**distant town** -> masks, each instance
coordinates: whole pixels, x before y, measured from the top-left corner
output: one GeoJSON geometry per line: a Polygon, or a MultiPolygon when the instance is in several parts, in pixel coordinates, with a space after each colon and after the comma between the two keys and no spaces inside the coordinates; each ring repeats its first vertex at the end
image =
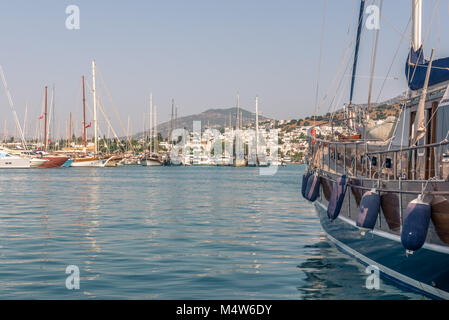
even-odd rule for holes
{"type": "MultiPolygon", "coordinates": [[[[215,145],[217,141],[223,142],[223,158],[219,161],[230,161],[225,144],[230,141],[235,142],[235,130],[237,125],[242,132],[241,138],[244,146],[244,152],[247,159],[254,137],[254,130],[256,129],[255,114],[241,108],[237,112],[237,108],[210,109],[200,114],[179,118],[175,114],[170,121],[159,124],[159,129],[146,130],[132,136],[120,137],[113,137],[104,135],[98,139],[98,151],[104,154],[127,154],[168,153],[178,141],[168,135],[173,129],[180,128],[185,129],[189,136],[184,146],[190,150],[182,162],[193,164],[197,162],[203,164],[210,164],[210,158],[214,153],[215,145]],[[200,134],[195,134],[194,126],[195,122],[200,125],[200,134]],[[212,130],[216,130],[217,134],[211,134],[212,130]]],[[[337,120],[332,127],[327,124],[332,116],[336,119],[343,119],[343,112],[337,112],[332,115],[328,113],[324,115],[310,116],[303,119],[275,120],[260,116],[258,123],[260,139],[266,147],[258,150],[259,153],[270,155],[270,145],[277,145],[277,163],[302,163],[308,146],[307,131],[314,125],[320,125],[316,132],[317,137],[328,137],[344,131],[337,120]],[[273,137],[269,135],[274,129],[278,141],[272,141],[273,137]]],[[[82,135],[76,133],[76,126],[74,130],[64,138],[52,139],[50,134],[47,149],[56,152],[69,153],[73,154],[90,152],[94,152],[94,143],[92,136],[85,142],[82,135]]],[[[369,118],[381,122],[389,116],[397,116],[399,112],[398,104],[380,104],[371,109],[369,118]]],[[[18,137],[4,135],[3,146],[7,150],[21,150],[23,144],[18,137]]],[[[39,134],[35,137],[27,139],[27,149],[34,150],[43,150],[42,138],[39,134]]],[[[116,157],[122,161],[125,157],[116,157]]]]}

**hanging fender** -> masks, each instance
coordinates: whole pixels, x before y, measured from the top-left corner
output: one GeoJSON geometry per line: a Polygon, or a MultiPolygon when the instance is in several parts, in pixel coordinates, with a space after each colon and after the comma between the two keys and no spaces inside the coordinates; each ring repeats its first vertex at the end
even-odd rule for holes
{"type": "MultiPolygon", "coordinates": [[[[372,188],[372,190],[365,192],[362,197],[358,214],[356,224],[359,228],[373,230],[376,224],[378,218],[380,207],[380,197],[376,190],[372,188]]],[[[366,232],[362,232],[363,235],[366,232]]]]}
{"type": "Polygon", "coordinates": [[[306,193],[308,180],[309,178],[312,174],[309,172],[305,172],[302,178],[301,193],[304,198],[306,198],[306,193]]]}
{"type": "Polygon", "coordinates": [[[331,221],[335,220],[338,216],[341,210],[342,205],[345,197],[346,187],[346,175],[343,175],[337,179],[336,183],[333,184],[331,196],[330,200],[328,204],[327,213],[328,216],[331,221]]]}
{"type": "Polygon", "coordinates": [[[319,194],[320,183],[320,179],[317,173],[311,175],[308,179],[306,191],[306,199],[312,202],[316,201],[317,198],[319,194]]]}
{"type": "Polygon", "coordinates": [[[403,227],[401,234],[401,241],[407,253],[412,253],[420,248],[424,245],[427,235],[430,220],[431,212],[431,208],[430,204],[423,202],[422,196],[419,196],[418,198],[410,202],[408,206],[404,215],[403,227]]]}

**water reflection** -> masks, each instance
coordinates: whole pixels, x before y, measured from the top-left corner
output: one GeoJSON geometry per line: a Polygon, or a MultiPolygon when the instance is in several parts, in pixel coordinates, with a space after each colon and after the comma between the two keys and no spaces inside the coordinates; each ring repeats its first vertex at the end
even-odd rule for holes
{"type": "Polygon", "coordinates": [[[315,253],[297,267],[305,276],[304,280],[305,284],[297,288],[302,294],[302,297],[307,300],[326,299],[346,299],[350,300],[369,299],[426,299],[423,296],[409,292],[393,285],[391,282],[382,278],[380,284],[380,290],[370,290],[365,287],[365,281],[367,276],[364,272],[365,266],[359,263],[351,257],[341,252],[323,236],[320,242],[306,247],[315,253]]]}
{"type": "Polygon", "coordinates": [[[280,169],[275,176],[259,176],[257,168],[178,168],[124,167],[115,168],[79,168],[39,170],[3,171],[0,177],[0,191],[3,195],[0,210],[0,275],[2,280],[0,298],[73,299],[115,299],[119,298],[140,299],[150,298],[167,299],[290,299],[394,298],[417,297],[407,295],[391,286],[375,293],[364,289],[364,269],[352,260],[331,247],[324,238],[313,207],[299,198],[298,183],[302,167],[293,166],[280,169]],[[72,263],[80,268],[81,291],[70,291],[65,288],[65,268],[72,263]]]}

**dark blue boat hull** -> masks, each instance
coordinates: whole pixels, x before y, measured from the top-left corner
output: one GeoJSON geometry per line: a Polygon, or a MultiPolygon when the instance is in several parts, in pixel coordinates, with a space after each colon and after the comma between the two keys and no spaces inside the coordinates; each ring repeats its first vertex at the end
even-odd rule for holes
{"type": "Polygon", "coordinates": [[[400,241],[400,237],[380,232],[369,233],[363,236],[361,230],[354,225],[348,218],[340,217],[333,221],[328,219],[326,206],[316,200],[315,205],[321,224],[329,239],[337,245],[343,251],[356,257],[358,260],[367,265],[374,265],[378,267],[382,275],[410,288],[433,298],[449,299],[449,254],[425,248],[425,247],[407,256],[405,250],[400,241]]]}

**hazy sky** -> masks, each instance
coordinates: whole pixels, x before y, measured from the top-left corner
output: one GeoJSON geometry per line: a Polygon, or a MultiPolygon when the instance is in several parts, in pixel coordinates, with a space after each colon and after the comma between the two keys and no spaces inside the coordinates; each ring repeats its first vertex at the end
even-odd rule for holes
{"type": "MultiPolygon", "coordinates": [[[[180,116],[200,112],[210,108],[235,106],[235,93],[240,92],[242,106],[253,111],[254,96],[259,95],[260,109],[264,115],[279,119],[300,118],[313,114],[320,47],[320,38],[323,13],[323,0],[189,0],[105,1],[20,0],[0,2],[0,63],[4,69],[19,117],[23,119],[25,103],[29,103],[28,126],[34,126],[41,112],[43,89],[45,85],[56,87],[56,117],[60,132],[65,132],[65,123],[71,111],[78,129],[82,113],[81,86],[81,74],[91,83],[90,60],[95,59],[125,127],[130,116],[133,132],[141,130],[143,113],[148,106],[148,95],[152,90],[161,123],[169,118],[171,97],[175,99],[180,116]],[[65,28],[66,8],[70,3],[80,7],[80,30],[69,30],[65,28]]],[[[354,33],[354,27],[360,0],[328,0],[320,86],[320,99],[337,71],[344,51],[354,33]]],[[[410,0],[385,0],[378,53],[373,99],[377,99],[381,77],[386,75],[400,40],[399,30],[403,31],[410,16],[410,0]]],[[[426,54],[434,47],[440,57],[449,56],[449,41],[440,34],[449,27],[449,0],[440,0],[431,25],[431,35],[426,42],[426,54]]],[[[359,75],[355,97],[356,102],[366,102],[373,32],[365,29],[362,41],[359,75]]],[[[405,89],[404,65],[409,45],[407,31],[387,84],[382,95],[383,99],[395,96],[405,89]]],[[[123,132],[99,78],[97,78],[97,89],[118,134],[123,132]]],[[[4,119],[8,120],[11,132],[13,120],[2,85],[0,91],[0,126],[2,135],[4,119]]],[[[427,31],[436,0],[424,0],[424,37],[427,31]]],[[[349,76],[342,86],[342,103],[347,101],[349,76]]],[[[320,110],[325,113],[330,105],[327,101],[320,110]]],[[[336,94],[334,89],[329,96],[336,94]]]]}

